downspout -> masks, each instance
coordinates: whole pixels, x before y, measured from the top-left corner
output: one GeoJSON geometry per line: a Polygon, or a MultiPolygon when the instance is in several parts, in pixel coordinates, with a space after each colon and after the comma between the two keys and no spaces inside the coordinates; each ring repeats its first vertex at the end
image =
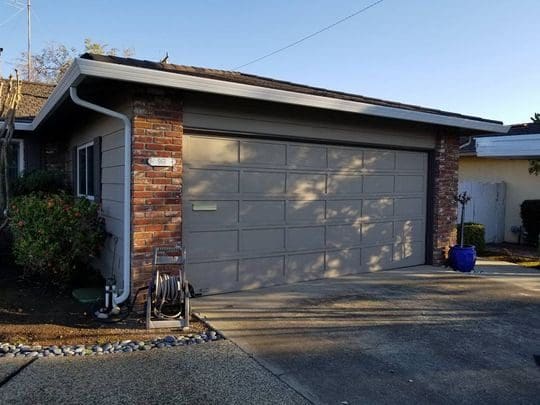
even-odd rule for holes
{"type": "Polygon", "coordinates": [[[470,135],[467,142],[459,146],[459,149],[462,149],[468,146],[472,143],[473,139],[472,135],[471,137],[470,135]]]}
{"type": "Polygon", "coordinates": [[[86,101],[79,98],[76,86],[70,87],[70,95],[71,99],[75,104],[108,116],[122,120],[124,125],[124,187],[123,226],[123,282],[122,293],[113,295],[113,300],[116,305],[125,301],[129,298],[130,292],[131,264],[131,251],[130,247],[131,239],[131,179],[131,121],[126,115],[86,101]]]}

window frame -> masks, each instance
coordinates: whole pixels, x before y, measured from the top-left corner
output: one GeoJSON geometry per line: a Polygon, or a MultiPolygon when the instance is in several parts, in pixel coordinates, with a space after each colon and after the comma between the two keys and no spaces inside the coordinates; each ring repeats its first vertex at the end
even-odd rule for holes
{"type": "MultiPolygon", "coordinates": [[[[80,191],[80,171],[79,152],[84,149],[88,150],[90,148],[94,148],[94,141],[91,141],[77,146],[76,161],[76,193],[77,197],[83,197],[88,199],[92,201],[95,199],[95,190],[94,195],[86,194],[82,194],[80,191]]],[[[85,178],[86,189],[88,192],[88,169],[93,170],[94,163],[88,161],[88,151],[85,154],[85,165],[86,169],[85,178]]]]}
{"type": "Polygon", "coordinates": [[[18,166],[17,168],[18,172],[18,176],[22,175],[25,169],[24,150],[24,140],[20,138],[12,138],[10,141],[11,144],[17,143],[19,148],[18,153],[18,166]]]}

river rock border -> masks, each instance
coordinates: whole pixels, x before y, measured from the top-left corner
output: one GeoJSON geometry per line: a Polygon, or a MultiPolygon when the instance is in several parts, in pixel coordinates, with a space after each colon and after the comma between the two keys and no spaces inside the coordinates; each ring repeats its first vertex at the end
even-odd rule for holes
{"type": "Polygon", "coordinates": [[[172,347],[200,344],[217,340],[224,338],[215,331],[207,331],[209,332],[198,334],[190,334],[178,336],[169,335],[163,338],[155,338],[149,341],[137,340],[125,340],[112,343],[89,345],[53,345],[47,346],[0,343],[0,358],[44,357],[87,356],[93,356],[106,355],[120,353],[127,353],[172,347]]]}

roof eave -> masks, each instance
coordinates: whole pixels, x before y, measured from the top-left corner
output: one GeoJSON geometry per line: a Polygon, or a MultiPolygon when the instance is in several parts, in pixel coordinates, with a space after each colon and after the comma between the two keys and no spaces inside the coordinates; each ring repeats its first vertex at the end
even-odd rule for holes
{"type": "Polygon", "coordinates": [[[355,101],[345,100],[257,86],[150,69],[76,58],[32,123],[33,130],[55,109],[60,101],[65,98],[70,86],[76,85],[86,76],[152,85],[156,85],[178,89],[202,92],[310,107],[361,114],[394,119],[411,121],[492,133],[506,133],[511,127],[505,125],[492,122],[462,118],[371,104],[355,101]]]}

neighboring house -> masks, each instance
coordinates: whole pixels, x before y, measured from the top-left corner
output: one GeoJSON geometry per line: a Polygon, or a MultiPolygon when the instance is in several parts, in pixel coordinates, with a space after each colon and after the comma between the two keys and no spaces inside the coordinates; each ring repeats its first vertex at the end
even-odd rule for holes
{"type": "MultiPolygon", "coordinates": [[[[459,175],[460,182],[494,183],[504,183],[505,193],[504,198],[505,202],[502,231],[504,242],[517,242],[519,238],[518,230],[521,225],[520,206],[523,201],[529,199],[540,199],[540,176],[528,174],[529,159],[540,159],[540,124],[528,123],[511,126],[507,134],[494,134],[470,139],[462,137],[462,147],[460,148],[459,175]]],[[[493,209],[486,213],[479,212],[487,217],[493,217],[493,209]]],[[[479,194],[478,199],[488,198],[479,194]]],[[[493,202],[493,198],[485,203],[493,202]]]]}
{"type": "MultiPolygon", "coordinates": [[[[29,133],[18,131],[13,141],[9,159],[9,169],[11,177],[22,173],[26,169],[40,168],[42,164],[41,159],[42,153],[41,149],[42,143],[29,133]]],[[[18,107],[16,111],[16,119],[19,125],[26,123],[31,123],[55,87],[54,85],[33,82],[21,81],[21,99],[18,107]]],[[[0,82],[3,82],[6,87],[9,81],[0,79],[0,82]]]]}
{"type": "Polygon", "coordinates": [[[453,196],[457,189],[459,136],[507,131],[501,122],[290,83],[241,73],[166,64],[115,57],[86,54],[74,62],[31,123],[17,123],[17,135],[41,144],[43,167],[64,167],[78,195],[100,202],[110,237],[100,259],[103,274],[116,280],[119,303],[128,297],[133,289],[149,282],[153,246],[183,243],[188,251],[187,274],[197,293],[217,293],[360,272],[443,262],[445,250],[453,243],[456,214],[453,196]]]}

